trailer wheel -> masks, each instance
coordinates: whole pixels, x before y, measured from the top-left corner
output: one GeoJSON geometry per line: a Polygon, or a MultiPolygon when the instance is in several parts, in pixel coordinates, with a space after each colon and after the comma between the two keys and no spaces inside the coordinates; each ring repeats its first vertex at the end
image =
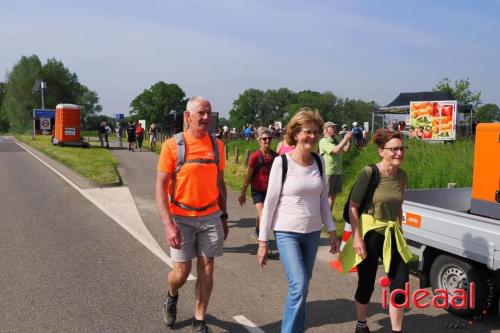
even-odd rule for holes
{"type": "Polygon", "coordinates": [[[491,305],[492,292],[489,287],[488,282],[488,274],[485,269],[475,266],[470,263],[452,256],[444,255],[439,255],[434,261],[430,270],[430,282],[433,290],[440,289],[445,289],[448,293],[449,297],[453,296],[454,290],[458,288],[465,290],[468,297],[469,293],[469,283],[475,282],[475,309],[469,308],[469,299],[467,299],[467,307],[464,309],[457,309],[450,306],[446,310],[455,315],[465,317],[484,314],[491,305]]]}

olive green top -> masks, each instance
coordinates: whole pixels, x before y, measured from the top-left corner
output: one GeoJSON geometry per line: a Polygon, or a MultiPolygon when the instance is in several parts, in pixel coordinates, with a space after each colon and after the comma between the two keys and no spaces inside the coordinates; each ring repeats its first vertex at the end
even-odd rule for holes
{"type": "MultiPolygon", "coordinates": [[[[407,176],[405,171],[399,168],[397,174],[394,176],[386,176],[380,175],[380,182],[374,193],[372,201],[367,204],[366,213],[381,221],[399,221],[399,216],[403,201],[403,192],[407,182],[407,176]]],[[[366,166],[359,174],[353,188],[350,200],[359,204],[361,203],[369,184],[372,171],[371,166],[366,166]]],[[[360,216],[363,212],[359,212],[360,216]]]]}

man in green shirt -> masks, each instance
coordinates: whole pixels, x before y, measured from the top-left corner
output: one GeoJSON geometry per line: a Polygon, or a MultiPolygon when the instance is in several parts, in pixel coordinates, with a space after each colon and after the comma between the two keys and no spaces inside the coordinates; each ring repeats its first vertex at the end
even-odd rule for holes
{"type": "Polygon", "coordinates": [[[350,131],[345,134],[340,142],[337,138],[338,132],[336,127],[337,125],[329,121],[324,124],[324,137],[319,142],[319,150],[325,161],[325,173],[329,190],[328,200],[330,205],[330,209],[332,211],[336,196],[341,191],[343,182],[342,159],[342,153],[350,151],[351,145],[352,134],[350,131]]]}

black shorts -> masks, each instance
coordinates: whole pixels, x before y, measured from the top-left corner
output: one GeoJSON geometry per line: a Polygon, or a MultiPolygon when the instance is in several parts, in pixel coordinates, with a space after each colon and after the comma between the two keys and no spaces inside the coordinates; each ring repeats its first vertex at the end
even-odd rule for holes
{"type": "Polygon", "coordinates": [[[253,203],[255,204],[259,203],[263,203],[265,199],[266,195],[266,192],[253,191],[253,190],[251,191],[253,203]]]}

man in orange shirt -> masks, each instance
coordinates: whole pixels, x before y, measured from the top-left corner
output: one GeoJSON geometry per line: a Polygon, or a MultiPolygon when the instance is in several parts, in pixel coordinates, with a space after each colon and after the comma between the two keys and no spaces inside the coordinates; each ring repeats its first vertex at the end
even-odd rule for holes
{"type": "Polygon", "coordinates": [[[192,332],[212,332],[205,322],[205,315],[213,285],[214,257],[222,255],[224,242],[228,234],[226,204],[226,189],[223,176],[224,162],[224,144],[208,133],[212,111],[209,101],[201,97],[191,97],[187,103],[185,117],[189,126],[187,130],[168,140],[163,144],[157,167],[156,194],[156,201],[165,230],[166,241],[170,247],[170,253],[174,268],[168,273],[168,288],[167,299],[163,308],[163,314],[166,325],[171,328],[175,323],[177,310],[178,291],[185,283],[191,271],[192,259],[197,258],[197,279],[195,287],[196,304],[192,332]]]}

